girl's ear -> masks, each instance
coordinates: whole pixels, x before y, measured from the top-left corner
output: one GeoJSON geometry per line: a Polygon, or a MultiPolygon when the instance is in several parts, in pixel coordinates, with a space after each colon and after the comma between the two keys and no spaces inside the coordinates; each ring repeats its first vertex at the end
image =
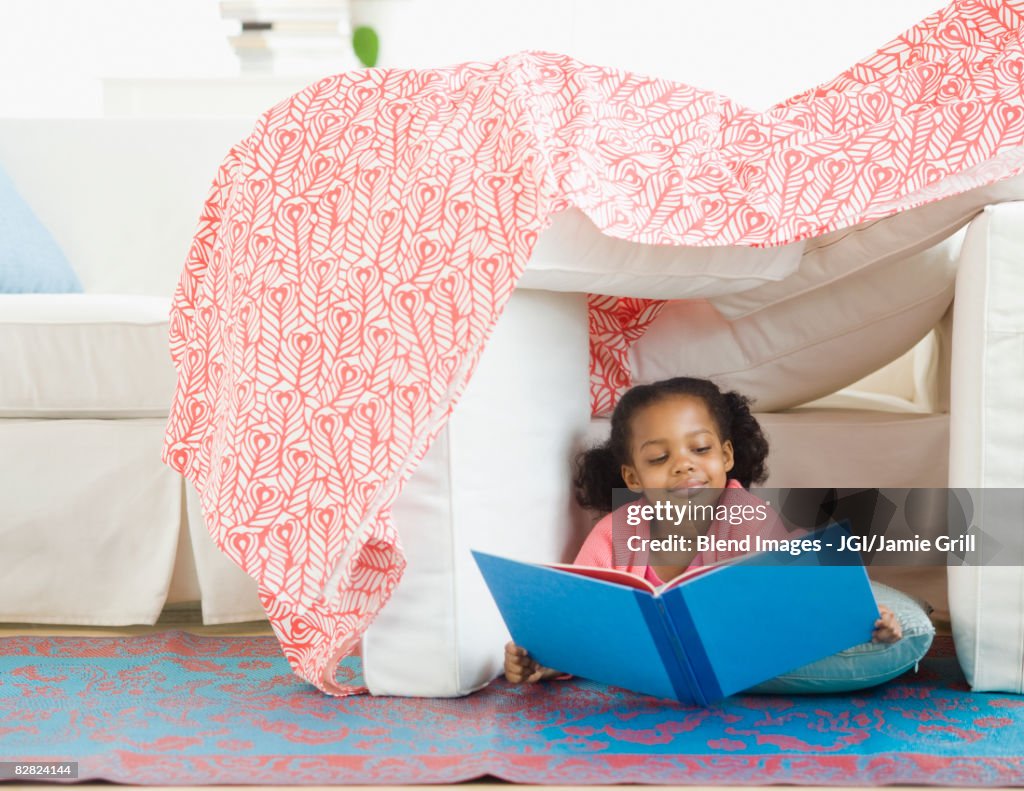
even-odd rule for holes
{"type": "Polygon", "coordinates": [[[635,493],[639,493],[643,491],[642,485],[634,467],[630,465],[622,465],[621,470],[621,475],[628,488],[635,493]]]}
{"type": "Polygon", "coordinates": [[[722,447],[724,460],[724,468],[726,472],[731,471],[734,466],[734,457],[733,446],[730,439],[723,443],[722,447]]]}

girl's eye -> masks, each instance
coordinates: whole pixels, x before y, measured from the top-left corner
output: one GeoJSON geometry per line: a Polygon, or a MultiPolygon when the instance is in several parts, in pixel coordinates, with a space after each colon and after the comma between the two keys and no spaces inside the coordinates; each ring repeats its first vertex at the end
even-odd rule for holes
{"type": "Polygon", "coordinates": [[[701,454],[708,452],[711,449],[709,445],[704,447],[696,448],[694,452],[701,454]]]}
{"type": "Polygon", "coordinates": [[[664,455],[653,459],[649,460],[648,464],[658,464],[663,462],[668,459],[668,455],[664,455]]]}

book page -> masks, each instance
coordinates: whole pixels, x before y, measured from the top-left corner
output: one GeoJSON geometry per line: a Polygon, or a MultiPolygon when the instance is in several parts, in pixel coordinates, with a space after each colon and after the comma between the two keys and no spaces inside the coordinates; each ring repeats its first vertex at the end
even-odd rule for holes
{"type": "Polygon", "coordinates": [[[643,590],[655,595],[658,589],[646,580],[630,573],[611,568],[580,566],[569,564],[545,564],[549,568],[556,569],[639,590],[643,590]]]}
{"type": "Polygon", "coordinates": [[[732,565],[734,559],[702,566],[698,566],[688,569],[678,576],[657,588],[656,590],[659,594],[688,582],[695,578],[711,572],[719,570],[729,565],[732,565]]]}
{"type": "Polygon", "coordinates": [[[612,568],[602,567],[581,566],[570,564],[544,564],[549,568],[565,571],[579,575],[639,590],[644,590],[656,596],[663,592],[704,574],[721,568],[730,563],[726,561],[720,563],[694,567],[684,572],[670,581],[659,586],[654,585],[646,579],[631,573],[612,568]]]}

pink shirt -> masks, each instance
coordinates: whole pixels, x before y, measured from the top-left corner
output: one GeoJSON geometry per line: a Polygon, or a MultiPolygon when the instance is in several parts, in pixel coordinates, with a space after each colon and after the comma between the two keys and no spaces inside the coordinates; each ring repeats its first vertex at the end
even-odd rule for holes
{"type": "MultiPolygon", "coordinates": [[[[593,528],[574,561],[575,565],[618,569],[646,579],[656,585],[661,585],[662,581],[641,555],[620,549],[619,559],[629,558],[625,565],[616,563],[615,538],[623,542],[629,535],[625,520],[627,505],[603,517],[593,528]],[[618,519],[621,535],[615,536],[612,527],[618,519]]],[[[746,536],[779,539],[795,538],[795,534],[789,531],[771,508],[766,507],[768,518],[748,520],[738,524],[732,524],[728,521],[714,520],[709,527],[707,535],[716,539],[741,539],[746,536]]],[[[736,480],[730,479],[718,502],[729,507],[766,505],[763,501],[750,493],[736,480]]],[[[741,551],[719,550],[698,551],[688,568],[724,561],[747,553],[741,551]]],[[[644,521],[632,529],[632,534],[644,539],[650,537],[650,523],[644,521]]]]}

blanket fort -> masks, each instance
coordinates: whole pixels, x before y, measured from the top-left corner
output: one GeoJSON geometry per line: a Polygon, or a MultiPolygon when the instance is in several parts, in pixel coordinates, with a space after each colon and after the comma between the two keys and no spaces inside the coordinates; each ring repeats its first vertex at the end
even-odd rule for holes
{"type": "MultiPolygon", "coordinates": [[[[293,671],[330,695],[363,691],[336,682],[335,673],[402,576],[404,560],[389,508],[454,407],[541,231],[555,213],[576,206],[606,234],[640,243],[775,246],[850,226],[1015,175],[1024,169],[1024,49],[1021,44],[1023,1],[960,0],[928,18],[830,82],[759,112],[717,94],[545,53],[524,52],[493,63],[420,70],[366,70],[324,78],[263,114],[251,135],[231,150],[215,178],[172,303],[169,342],[178,377],[162,458],[197,487],[208,529],[221,549],[258,582],[260,597],[293,671]]],[[[606,411],[629,381],[625,352],[657,313],[657,302],[591,296],[592,396],[595,412],[606,411]]]]}

